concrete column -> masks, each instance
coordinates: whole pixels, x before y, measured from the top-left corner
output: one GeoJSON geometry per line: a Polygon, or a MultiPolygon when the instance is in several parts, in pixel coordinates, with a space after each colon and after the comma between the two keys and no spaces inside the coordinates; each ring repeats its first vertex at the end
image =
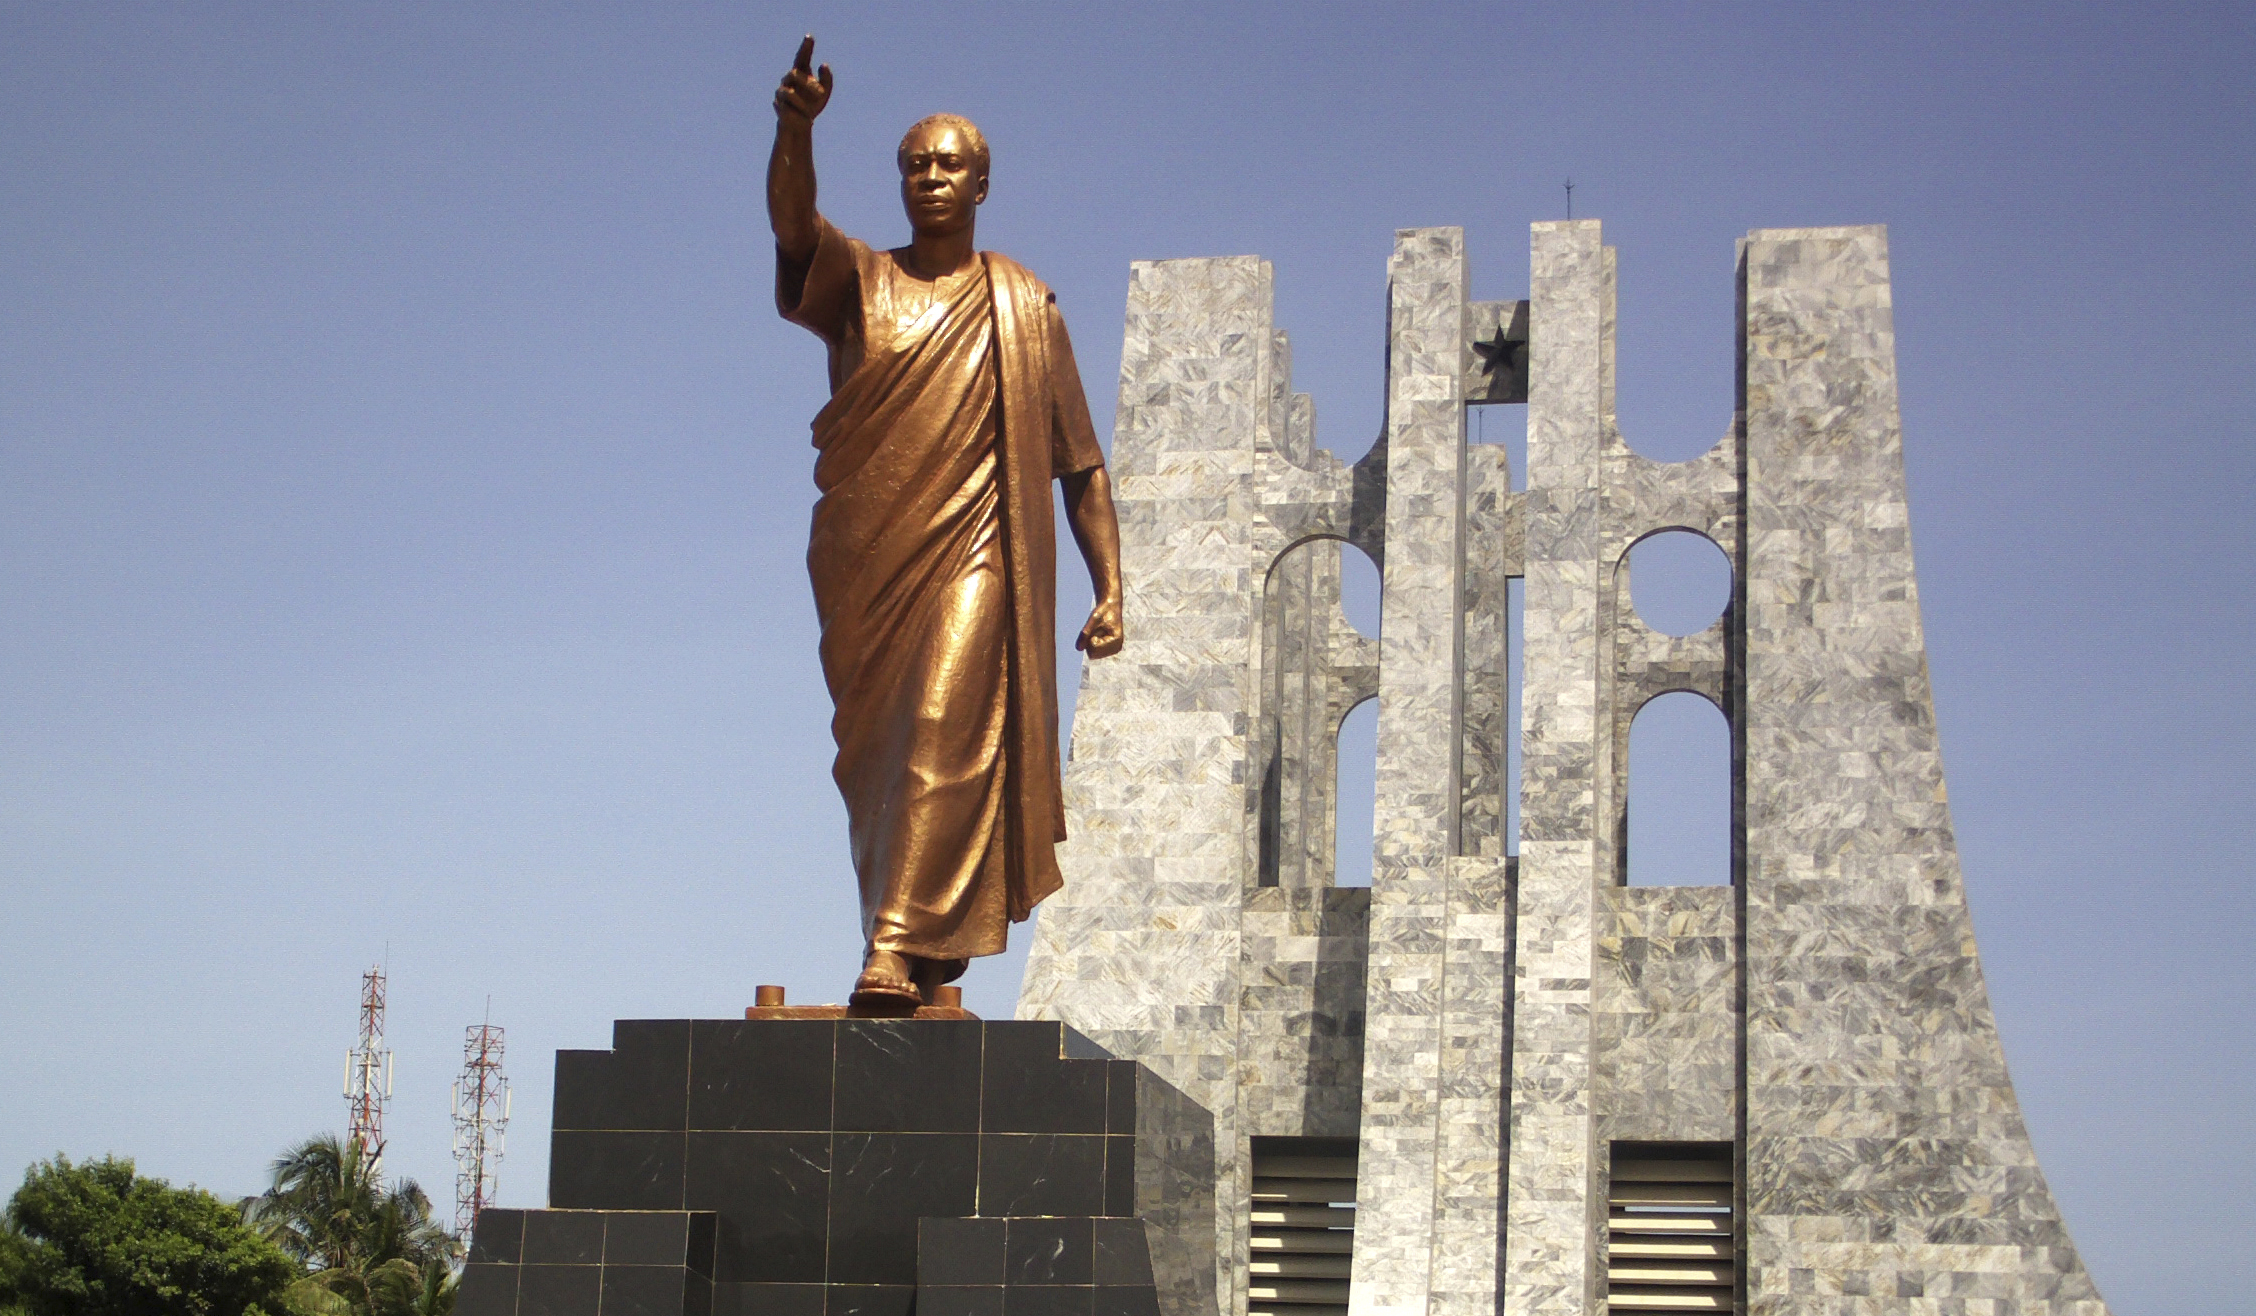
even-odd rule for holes
{"type": "Polygon", "coordinates": [[[1435,1242],[1437,1123],[1441,1107],[1442,1017],[1449,861],[1457,840],[1458,669],[1464,468],[1462,370],[1467,274],[1461,229],[1401,230],[1389,268],[1390,310],[1386,435],[1388,472],[1385,529],[1373,887],[1371,899],[1358,1216],[1351,1303],[1353,1313],[1427,1313],[1435,1242]]]}
{"type": "Polygon", "coordinates": [[[1237,1084],[1240,907],[1249,869],[1247,807],[1260,638],[1258,574],[1268,566],[1260,545],[1257,452],[1271,442],[1272,302],[1270,266],[1251,257],[1138,263],[1131,272],[1120,398],[1110,463],[1122,536],[1127,645],[1121,656],[1084,665],[1065,784],[1071,839],[1059,850],[1066,888],[1040,907],[1018,1017],[1063,1019],[1120,1057],[1140,1059],[1214,1113],[1221,1200],[1218,1249],[1224,1310],[1242,1303],[1243,1254],[1237,1084]]]}
{"type": "Polygon", "coordinates": [[[1748,1310],[1766,1316],[1846,1316],[1881,1306],[2091,1316],[2105,1311],[2073,1248],[2031,1149],[2006,1070],[1974,945],[1945,791],[1909,541],[1885,229],[1874,227],[1756,230],[1743,247],[1747,526],[1742,568],[1745,632],[1745,1172],[1748,1310]]]}
{"type": "Polygon", "coordinates": [[[1528,466],[1526,498],[1521,831],[1514,964],[1510,1123],[1502,1309],[1510,1316],[1582,1316],[1601,1293],[1591,1243],[1603,1204],[1594,1200],[1591,1134],[1591,978],[1596,887],[1611,876],[1601,865],[1596,806],[1611,766],[1600,724],[1603,637],[1611,632],[1602,602],[1602,463],[1611,422],[1612,264],[1596,221],[1538,222],[1532,228],[1528,466]]]}

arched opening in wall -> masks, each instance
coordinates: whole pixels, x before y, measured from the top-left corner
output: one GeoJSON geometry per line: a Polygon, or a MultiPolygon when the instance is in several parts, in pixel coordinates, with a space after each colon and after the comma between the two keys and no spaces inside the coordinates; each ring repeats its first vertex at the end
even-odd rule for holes
{"type": "Polygon", "coordinates": [[[1368,555],[1359,548],[1335,541],[1329,545],[1338,555],[1340,566],[1340,596],[1342,613],[1359,634],[1375,641],[1380,636],[1382,578],[1379,568],[1368,555]]]}
{"type": "Polygon", "coordinates": [[[1672,636],[1688,636],[1704,631],[1720,618],[1732,599],[1732,566],[1718,545],[1704,535],[1686,530],[1669,530],[1648,536],[1631,547],[1627,563],[1630,599],[1636,615],[1650,629],[1672,636]]]}
{"type": "Polygon", "coordinates": [[[1625,871],[1628,886],[1727,885],[1731,880],[1731,753],[1728,720],[1704,695],[1676,691],[1650,700],[1634,716],[1629,737],[1625,871]]]}
{"type": "Polygon", "coordinates": [[[1343,770],[1353,799],[1369,800],[1376,754],[1355,753],[1344,766],[1337,757],[1339,723],[1346,710],[1376,691],[1377,645],[1362,625],[1376,628],[1378,574],[1367,556],[1337,540],[1321,539],[1297,544],[1274,561],[1265,581],[1263,628],[1262,774],[1259,782],[1258,885],[1297,887],[1329,885],[1335,860],[1335,807],[1343,770]]]}
{"type": "Polygon", "coordinates": [[[1378,702],[1374,696],[1357,704],[1341,719],[1337,736],[1335,804],[1334,886],[1365,887],[1372,885],[1378,702]]]}
{"type": "MultiPolygon", "coordinates": [[[[1360,700],[1341,717],[1335,737],[1334,830],[1333,872],[1335,886],[1367,886],[1371,885],[1377,750],[1377,699],[1360,700]]],[[[1376,645],[1380,635],[1382,610],[1382,575],[1376,563],[1360,548],[1340,545],[1341,612],[1360,636],[1376,645]]]]}

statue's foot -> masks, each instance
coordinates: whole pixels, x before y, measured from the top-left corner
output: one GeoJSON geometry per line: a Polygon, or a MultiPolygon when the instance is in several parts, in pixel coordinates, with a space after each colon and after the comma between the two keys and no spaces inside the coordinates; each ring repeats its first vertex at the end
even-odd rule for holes
{"type": "Polygon", "coordinates": [[[849,1001],[850,1006],[867,1009],[897,1009],[905,1006],[911,1010],[924,1003],[924,997],[912,975],[912,966],[908,958],[889,951],[874,949],[868,953],[863,970],[856,983],[849,1001]]]}

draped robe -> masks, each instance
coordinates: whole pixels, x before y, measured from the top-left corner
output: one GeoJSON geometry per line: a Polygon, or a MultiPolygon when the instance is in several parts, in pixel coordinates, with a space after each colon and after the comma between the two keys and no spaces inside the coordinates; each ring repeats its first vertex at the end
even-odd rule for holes
{"type": "Polygon", "coordinates": [[[1057,733],[1052,479],[1103,464],[1062,319],[1046,286],[1008,258],[984,252],[964,273],[929,282],[908,270],[905,251],[877,252],[824,222],[807,263],[778,258],[778,305],[785,317],[816,332],[829,347],[832,400],[812,422],[818,491],[807,558],[821,627],[821,662],[834,705],[835,779],[846,804],[868,946],[960,965],[1005,948],[1007,928],[1062,885],[1052,847],[1065,838],[1057,733]]]}

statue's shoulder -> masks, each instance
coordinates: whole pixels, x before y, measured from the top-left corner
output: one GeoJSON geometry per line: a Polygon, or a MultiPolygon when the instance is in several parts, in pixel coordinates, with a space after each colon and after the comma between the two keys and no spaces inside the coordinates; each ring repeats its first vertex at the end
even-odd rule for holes
{"type": "Polygon", "coordinates": [[[1037,305],[1055,300],[1054,294],[1046,283],[1024,266],[1007,256],[997,252],[987,251],[982,254],[988,265],[990,277],[1000,284],[1010,286],[1014,294],[1026,300],[1028,305],[1037,305]]]}

